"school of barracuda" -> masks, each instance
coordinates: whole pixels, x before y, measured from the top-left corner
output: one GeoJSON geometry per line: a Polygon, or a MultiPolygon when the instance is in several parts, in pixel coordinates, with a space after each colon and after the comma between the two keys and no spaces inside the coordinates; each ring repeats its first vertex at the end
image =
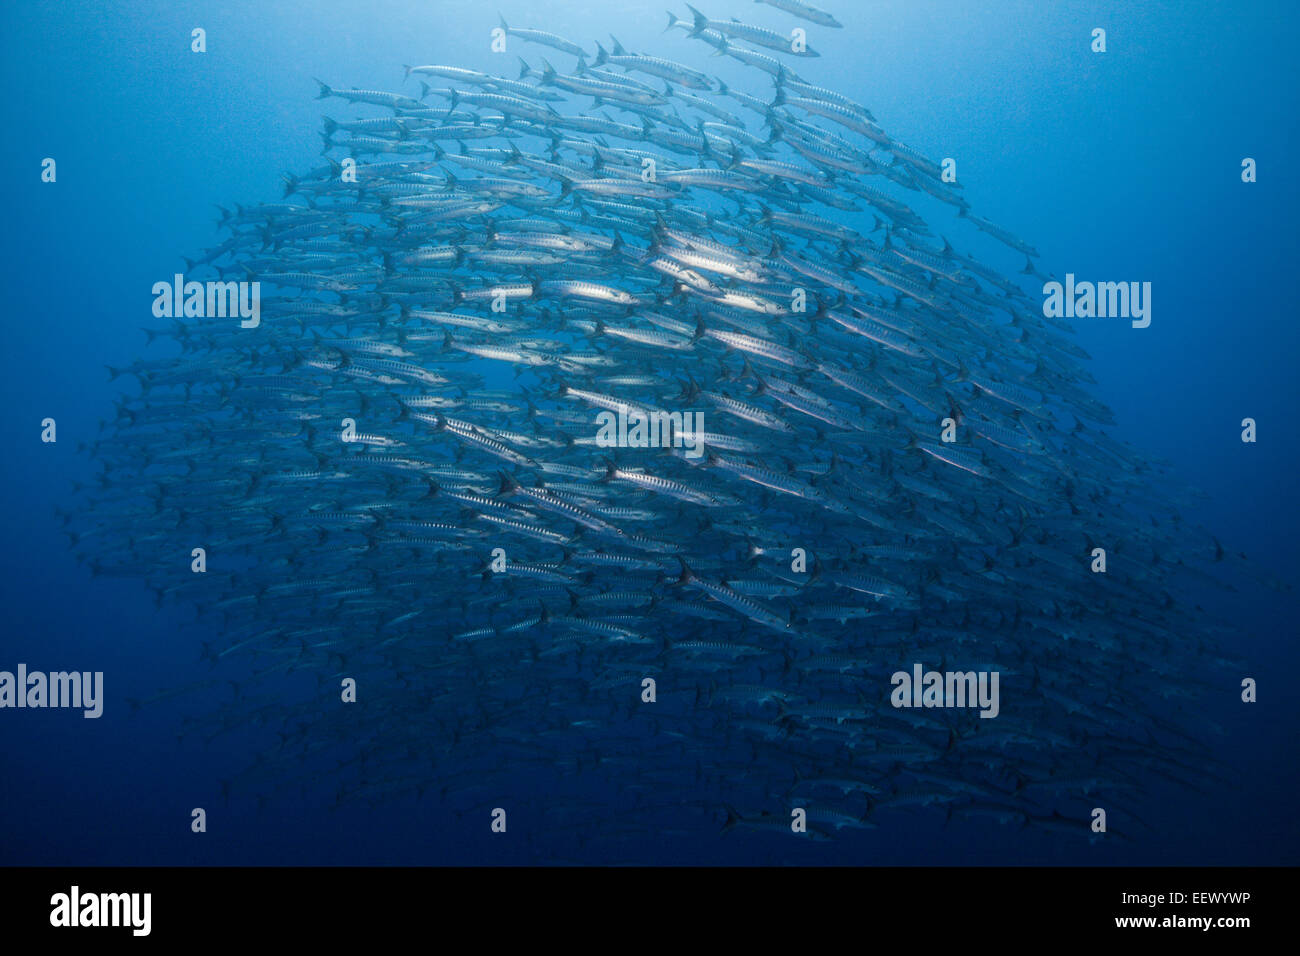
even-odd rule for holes
{"type": "Polygon", "coordinates": [[[791,807],[806,807],[812,840],[885,824],[897,808],[1087,835],[1089,809],[1134,798],[1139,776],[1199,787],[1212,773],[1193,706],[1224,661],[1188,593],[1213,583],[1218,541],[1179,518],[1186,501],[1158,466],[1115,439],[1066,322],[1044,318],[1038,295],[958,248],[971,240],[1008,245],[1041,283],[1032,246],[974,213],[936,163],[891,137],[865,106],[804,76],[818,29],[840,27],[829,14],[786,0],[769,3],[810,28],[810,47],[794,54],[787,34],[690,10],[669,16],[668,53],[732,58],[747,67],[745,89],[677,61],[603,42],[590,47],[502,22],[518,76],[496,76],[448,65],[406,66],[406,93],[319,86],[327,105],[378,107],[368,119],[325,119],[324,164],[286,179],[283,200],[222,210],[223,242],[187,264],[187,277],[262,282],[261,325],[221,317],[160,320],[146,333],[168,353],[111,373],[134,384],[89,450],[103,469],[67,517],[69,533],[94,572],[145,579],[160,601],[191,603],[222,630],[201,652],[212,662],[250,658],[233,703],[198,725],[208,737],[251,723],[276,729],[280,749],[229,782],[232,792],[262,789],[313,754],[330,753],[338,800],[382,801],[431,792],[475,812],[493,805],[493,779],[503,772],[553,774],[538,802],[548,825],[604,812],[602,836],[703,827],[790,832],[791,807]],[[1001,713],[891,706],[890,675],[914,666],[1001,674],[1001,713]],[[596,414],[702,412],[701,450],[601,446],[596,414]],[[564,788],[593,773],[617,786],[625,806],[590,806],[564,788]],[[287,708],[275,688],[298,671],[319,678],[317,698],[287,708]],[[941,231],[910,207],[933,199],[950,206],[941,231]],[[340,681],[356,678],[359,703],[339,704],[340,681]],[[191,573],[190,548],[206,548],[208,571],[191,573]],[[1092,548],[1106,548],[1107,573],[1091,572],[1092,548]],[[957,442],[940,440],[942,419],[957,422],[957,442]],[[657,682],[655,702],[642,701],[645,677],[657,682]]]}

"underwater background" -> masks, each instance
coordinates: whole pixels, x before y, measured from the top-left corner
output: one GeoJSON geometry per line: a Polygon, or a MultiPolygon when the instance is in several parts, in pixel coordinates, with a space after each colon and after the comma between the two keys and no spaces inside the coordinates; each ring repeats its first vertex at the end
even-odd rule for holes
{"type": "MultiPolygon", "coordinates": [[[[1294,592],[1260,583],[1300,581],[1293,432],[1299,347],[1293,298],[1298,190],[1285,165],[1297,150],[1293,40],[1300,16],[1293,4],[843,1],[831,8],[843,30],[803,23],[821,58],[797,64],[806,79],[864,102],[891,133],[928,157],[958,157],[963,194],[978,212],[1036,247],[1044,273],[1153,283],[1151,327],[1100,319],[1074,322],[1097,396],[1115,412],[1112,431],[1207,496],[1184,515],[1251,560],[1229,593],[1207,593],[1202,604],[1229,627],[1227,647],[1244,669],[1194,706],[1198,718],[1223,730],[1205,743],[1233,772],[1193,790],[1155,775],[1141,782],[1140,828],[1123,841],[962,819],[924,807],[816,843],[735,828],[691,815],[672,836],[636,824],[623,789],[594,773],[577,780],[585,807],[605,808],[620,821],[618,842],[602,843],[597,808],[557,831],[537,832],[551,782],[536,771],[503,767],[487,805],[512,808],[507,837],[440,791],[338,803],[327,769],[282,761],[292,786],[276,787],[277,735],[267,727],[238,725],[206,742],[251,664],[232,654],[213,668],[199,652],[221,629],[184,607],[158,606],[140,580],[92,575],[75,557],[55,512],[95,472],[76,444],[93,439],[125,386],[106,373],[144,354],[153,283],[181,270],[181,257],[219,244],[214,205],[279,201],[282,173],[320,166],[320,118],[381,114],[315,98],[317,76],[334,86],[407,92],[401,64],[444,63],[515,76],[488,48],[497,8],[464,2],[9,3],[1,11],[7,147],[0,156],[10,209],[5,222],[4,522],[0,523],[0,668],[104,671],[104,716],[88,721],[72,710],[0,710],[0,864],[506,864],[539,863],[758,864],[1292,864],[1297,861],[1295,680],[1300,671],[1294,592]],[[208,688],[133,708],[128,702],[216,678],[208,688]],[[254,788],[222,789],[253,762],[265,768],[254,788]],[[1258,703],[1240,702],[1241,678],[1259,681],[1258,703]],[[207,809],[208,832],[189,832],[193,807],[207,809]],[[39,441],[44,417],[57,419],[58,443],[39,441]],[[57,183],[40,182],[42,158],[57,159],[57,183]],[[1242,158],[1258,161],[1258,183],[1241,182],[1242,158]],[[207,31],[207,53],[190,52],[192,28],[207,31]],[[1256,419],[1259,442],[1242,443],[1240,422],[1256,419]],[[1106,53],[1089,49],[1095,27],[1106,29],[1106,53]]],[[[589,47],[613,32],[624,47],[715,70],[706,48],[664,28],[663,3],[500,2],[509,24],[547,30],[589,47]]],[[[764,5],[717,0],[703,10],[787,30],[792,19],[764,5]]],[[[283,684],[286,703],[314,694],[316,681],[294,674],[283,684]]],[[[1014,276],[1024,259],[1004,249],[995,266],[1014,276]]]]}

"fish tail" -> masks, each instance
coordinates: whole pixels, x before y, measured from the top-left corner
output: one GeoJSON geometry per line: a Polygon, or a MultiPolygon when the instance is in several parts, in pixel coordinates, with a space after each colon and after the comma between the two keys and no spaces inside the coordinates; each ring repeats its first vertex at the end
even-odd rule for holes
{"type": "Polygon", "coordinates": [[[693,19],[693,27],[690,33],[691,36],[697,36],[707,28],[709,18],[692,6],[687,3],[687,8],[692,13],[693,19]]]}

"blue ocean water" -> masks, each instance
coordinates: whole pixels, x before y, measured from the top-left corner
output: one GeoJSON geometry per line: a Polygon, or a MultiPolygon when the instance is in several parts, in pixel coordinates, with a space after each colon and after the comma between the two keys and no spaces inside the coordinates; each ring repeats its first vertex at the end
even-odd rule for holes
{"type": "MultiPolygon", "coordinates": [[[[603,862],[577,832],[562,859],[453,814],[435,796],[339,807],[325,771],[258,799],[223,799],[222,783],[258,757],[275,762],[274,736],[243,727],[212,740],[184,718],[205,703],[215,729],[231,695],[219,684],[183,708],[168,700],[134,713],[127,702],[212,677],[188,610],[162,607],[134,581],[95,577],[76,563],[54,512],[91,469],[75,446],[94,437],[120,389],[104,370],[142,355],[153,283],[181,269],[180,258],[217,243],[214,204],[277,200],[282,172],[318,166],[320,116],[379,115],[315,97],[317,76],[336,86],[403,91],[401,64],[447,63],[514,76],[488,48],[497,10],[464,2],[304,2],[8,4],[2,9],[7,147],[0,159],[9,191],[4,439],[0,668],[103,670],[107,686],[104,717],[86,721],[73,711],[0,711],[0,864],[423,863],[603,862]],[[190,833],[191,808],[208,809],[208,833],[190,833]],[[57,419],[58,443],[39,441],[43,418],[57,419]],[[40,182],[42,158],[57,159],[57,183],[40,182]],[[207,30],[207,53],[190,52],[192,28],[207,30]]],[[[1103,319],[1076,323],[1098,396],[1115,410],[1117,436],[1172,464],[1179,477],[1207,494],[1194,519],[1278,580],[1300,582],[1300,524],[1292,500],[1297,453],[1286,429],[1296,404],[1295,363],[1300,354],[1289,282],[1297,254],[1297,190],[1284,165],[1297,148],[1291,38],[1300,19],[1293,4],[850,1],[827,3],[845,29],[807,28],[822,57],[801,72],[868,105],[886,129],[929,157],[957,157],[964,193],[978,212],[1037,246],[1044,271],[1153,283],[1153,323],[1143,331],[1103,319]],[[1259,182],[1241,182],[1242,158],[1258,160],[1259,182]],[[1259,442],[1241,443],[1240,421],[1259,422],[1259,442]],[[1107,52],[1089,49],[1095,27],[1107,30],[1107,52]]],[[[1297,723],[1291,702],[1299,660],[1294,595],[1245,582],[1210,605],[1233,626],[1232,650],[1259,682],[1259,703],[1242,705],[1234,681],[1203,712],[1227,732],[1212,745],[1237,768],[1230,784],[1195,792],[1158,779],[1144,781],[1146,830],[1124,843],[953,821],[921,812],[874,831],[842,831],[828,844],[702,829],[689,838],[665,839],[651,829],[623,844],[616,862],[908,864],[1075,863],[1296,863],[1299,841],[1291,804],[1297,785],[1297,723]]],[[[509,23],[546,29],[586,45],[613,32],[626,48],[701,64],[707,48],[667,32],[662,3],[500,2],[509,23]]],[[[513,809],[512,832],[526,834],[547,782],[520,773],[497,799],[513,809]]],[[[786,29],[791,21],[777,10],[731,0],[706,11],[786,29]]],[[[1023,258],[987,243],[980,254],[1007,273],[1019,271],[1023,258]]],[[[618,789],[592,782],[590,804],[620,806],[618,789]]],[[[287,701],[312,685],[285,687],[287,701]]],[[[235,662],[217,674],[238,679],[235,662]]]]}

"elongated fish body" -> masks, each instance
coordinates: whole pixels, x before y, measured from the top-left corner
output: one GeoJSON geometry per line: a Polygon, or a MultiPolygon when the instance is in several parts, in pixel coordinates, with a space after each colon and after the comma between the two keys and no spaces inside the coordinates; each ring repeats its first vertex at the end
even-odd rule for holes
{"type": "Polygon", "coordinates": [[[754,0],[757,2],[762,3],[818,25],[833,28],[842,28],[842,24],[838,22],[834,16],[799,0],[754,0]]]}

